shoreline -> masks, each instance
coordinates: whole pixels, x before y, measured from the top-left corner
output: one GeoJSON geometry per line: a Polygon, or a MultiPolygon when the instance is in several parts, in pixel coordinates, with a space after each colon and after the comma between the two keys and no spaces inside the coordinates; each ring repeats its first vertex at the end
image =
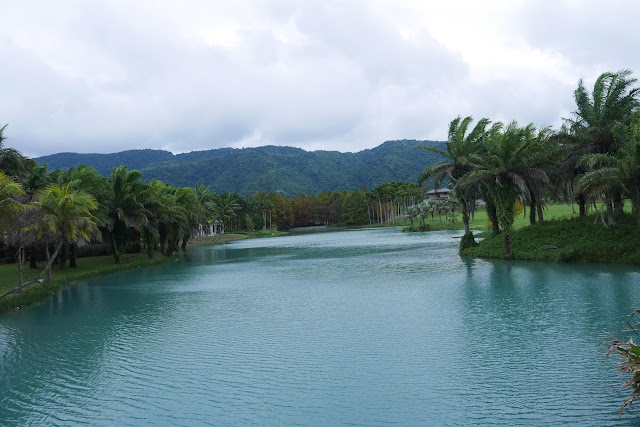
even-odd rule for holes
{"type": "MultiPolygon", "coordinates": [[[[0,300],[0,316],[10,314],[33,305],[41,303],[63,288],[74,285],[80,281],[96,277],[106,276],[111,274],[178,261],[181,259],[181,251],[168,256],[158,253],[150,260],[145,252],[122,255],[122,264],[115,264],[112,256],[84,257],[77,260],[78,267],[72,268],[67,265],[66,269],[61,272],[55,262],[52,267],[52,282],[35,283],[26,288],[23,293],[10,295],[0,300]]],[[[240,240],[251,238],[274,237],[284,234],[270,230],[266,232],[256,232],[245,234],[230,233],[216,236],[197,237],[188,242],[187,249],[224,244],[231,241],[240,240]]],[[[0,265],[0,288],[7,290],[16,284],[18,273],[18,269],[16,263],[0,265]]],[[[36,269],[31,269],[27,266],[24,270],[24,277],[25,281],[37,276],[41,272],[43,265],[36,269]]]]}

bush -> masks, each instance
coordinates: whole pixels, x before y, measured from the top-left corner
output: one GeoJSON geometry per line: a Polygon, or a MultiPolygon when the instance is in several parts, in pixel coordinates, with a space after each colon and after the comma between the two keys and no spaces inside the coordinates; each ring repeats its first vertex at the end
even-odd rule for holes
{"type": "Polygon", "coordinates": [[[461,252],[466,249],[472,247],[477,246],[478,243],[475,240],[473,233],[470,231],[463,235],[460,242],[460,246],[459,251],[461,252]]]}

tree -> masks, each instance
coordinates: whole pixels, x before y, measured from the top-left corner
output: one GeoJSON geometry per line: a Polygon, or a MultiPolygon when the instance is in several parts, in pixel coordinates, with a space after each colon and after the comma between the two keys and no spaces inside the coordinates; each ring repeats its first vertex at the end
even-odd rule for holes
{"type": "MultiPolygon", "coordinates": [[[[48,256],[48,261],[46,266],[36,278],[20,284],[16,287],[0,295],[1,298],[13,293],[20,292],[27,286],[41,279],[46,271],[50,279],[51,266],[65,242],[76,242],[81,238],[89,241],[94,238],[99,238],[99,232],[97,226],[93,220],[91,212],[97,209],[97,203],[92,196],[84,192],[76,190],[71,190],[69,185],[61,187],[55,184],[50,184],[36,196],[36,204],[42,212],[42,223],[40,229],[40,234],[49,232],[57,235],[57,246],[52,256],[48,256]]],[[[50,253],[46,248],[47,256],[50,253]]]]}
{"type": "Polygon", "coordinates": [[[357,189],[345,196],[342,206],[342,217],[346,224],[353,225],[362,225],[368,223],[367,205],[363,194],[357,189]]]}
{"type": "Polygon", "coordinates": [[[23,177],[27,169],[28,159],[23,156],[20,152],[12,148],[5,148],[3,142],[3,141],[7,139],[3,134],[3,132],[9,124],[6,124],[0,128],[0,172],[16,177],[21,178],[23,177]]]}
{"type": "MultiPolygon", "coordinates": [[[[615,156],[619,148],[612,129],[619,124],[628,126],[634,113],[640,105],[638,98],[640,94],[640,88],[632,86],[636,83],[637,79],[631,77],[631,70],[621,70],[617,72],[607,72],[600,75],[594,85],[593,91],[589,94],[581,79],[574,94],[577,109],[574,113],[574,118],[565,120],[569,127],[568,135],[577,151],[583,156],[591,154],[602,155],[610,154],[615,156]]],[[[623,213],[623,198],[619,187],[614,186],[604,189],[602,195],[605,200],[608,225],[616,227],[616,217],[623,213]]],[[[590,161],[581,163],[589,166],[586,171],[578,169],[578,172],[589,172],[604,166],[592,162],[600,157],[591,157],[590,161]]],[[[581,205],[581,214],[586,211],[583,207],[586,201],[581,190],[577,189],[578,201],[581,205]]]]}
{"type": "MultiPolygon", "coordinates": [[[[612,192],[619,192],[624,196],[631,199],[638,226],[640,228],[640,116],[629,126],[619,124],[614,127],[613,131],[616,136],[616,141],[618,145],[617,153],[593,153],[583,156],[581,163],[591,170],[585,173],[577,180],[576,187],[578,191],[586,195],[590,199],[594,199],[612,192]]],[[[613,216],[613,212],[608,208],[606,217],[613,216]]],[[[615,219],[608,219],[609,224],[615,223],[615,219]]],[[[603,224],[606,224],[603,218],[603,224]]]]}
{"type": "Polygon", "coordinates": [[[229,193],[218,196],[215,196],[213,204],[213,211],[214,217],[223,223],[223,225],[230,225],[231,221],[237,216],[237,212],[240,210],[240,206],[235,195],[229,193]]]}
{"type": "Polygon", "coordinates": [[[511,244],[510,233],[514,219],[514,206],[517,199],[531,200],[532,185],[548,182],[548,178],[544,170],[530,166],[530,160],[527,155],[531,153],[528,146],[531,142],[530,134],[534,129],[532,125],[521,129],[514,120],[505,129],[501,123],[494,124],[482,140],[482,149],[475,168],[461,177],[456,185],[463,188],[476,187],[484,187],[486,193],[495,207],[498,225],[504,236],[505,254],[505,259],[509,259],[511,255],[511,244]]]}
{"type": "Polygon", "coordinates": [[[479,157],[478,142],[485,137],[487,127],[490,123],[490,119],[482,118],[467,135],[468,129],[473,120],[471,116],[462,119],[459,115],[456,119],[452,120],[449,126],[448,139],[445,145],[446,149],[442,150],[427,146],[421,148],[440,154],[447,159],[426,168],[418,178],[421,184],[430,179],[436,188],[440,187],[445,179],[450,179],[455,185],[453,195],[461,202],[465,234],[470,234],[469,223],[469,198],[475,199],[476,193],[474,186],[459,185],[459,179],[474,169],[479,157]]]}
{"type": "Polygon", "coordinates": [[[107,180],[107,190],[103,200],[101,200],[102,212],[106,219],[106,227],[111,241],[115,263],[119,265],[121,252],[125,250],[130,237],[130,228],[139,231],[147,224],[149,213],[145,206],[145,199],[149,188],[142,180],[142,174],[137,170],[129,171],[125,165],[113,169],[107,180]]]}

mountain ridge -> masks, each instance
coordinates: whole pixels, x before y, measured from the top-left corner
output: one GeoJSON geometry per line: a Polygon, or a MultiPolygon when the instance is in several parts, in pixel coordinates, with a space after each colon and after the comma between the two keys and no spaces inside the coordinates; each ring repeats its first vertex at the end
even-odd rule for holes
{"type": "Polygon", "coordinates": [[[176,154],[163,150],[137,149],[108,154],[90,153],[61,153],[35,158],[40,164],[47,163],[50,169],[65,169],[85,164],[93,167],[102,174],[109,175],[112,168],[123,165],[140,170],[147,180],[158,179],[170,185],[179,186],[208,185],[215,193],[231,192],[246,196],[261,190],[279,192],[285,195],[318,193],[322,191],[334,191],[368,188],[391,181],[403,181],[416,182],[418,175],[427,166],[441,160],[439,155],[419,148],[422,144],[444,149],[444,142],[423,140],[398,140],[387,141],[376,147],[356,152],[343,152],[322,150],[308,151],[300,148],[281,146],[266,146],[246,148],[223,148],[176,154]]]}

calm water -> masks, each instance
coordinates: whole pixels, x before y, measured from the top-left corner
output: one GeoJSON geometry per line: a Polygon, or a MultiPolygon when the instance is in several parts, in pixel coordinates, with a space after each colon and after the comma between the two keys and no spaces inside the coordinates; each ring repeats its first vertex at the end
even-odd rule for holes
{"type": "Polygon", "coordinates": [[[638,408],[631,408],[619,422],[617,409],[628,393],[620,385],[626,378],[615,375],[615,362],[602,356],[607,331],[626,337],[624,321],[640,303],[640,269],[625,267],[510,263],[463,259],[456,255],[457,241],[450,232],[404,234],[395,229],[335,232],[236,242],[229,245],[191,250],[181,263],[129,272],[79,283],[40,305],[0,319],[0,424],[185,425],[291,424],[314,425],[382,425],[539,424],[625,425],[638,423],[638,408]]]}

